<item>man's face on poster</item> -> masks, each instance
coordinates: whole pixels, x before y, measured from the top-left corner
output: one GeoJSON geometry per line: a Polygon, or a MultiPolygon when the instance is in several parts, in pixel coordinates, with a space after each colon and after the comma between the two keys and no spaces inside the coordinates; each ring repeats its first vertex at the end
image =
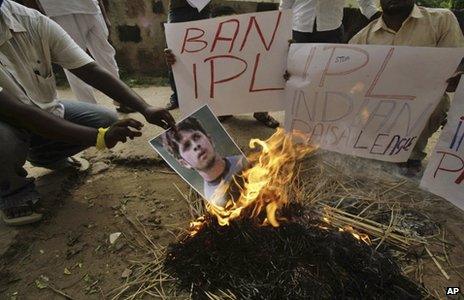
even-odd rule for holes
{"type": "Polygon", "coordinates": [[[192,168],[199,171],[209,170],[214,164],[216,155],[211,139],[200,131],[196,130],[195,131],[191,130],[183,130],[178,132],[179,136],[178,144],[179,150],[179,154],[181,157],[181,162],[184,166],[192,168]]]}

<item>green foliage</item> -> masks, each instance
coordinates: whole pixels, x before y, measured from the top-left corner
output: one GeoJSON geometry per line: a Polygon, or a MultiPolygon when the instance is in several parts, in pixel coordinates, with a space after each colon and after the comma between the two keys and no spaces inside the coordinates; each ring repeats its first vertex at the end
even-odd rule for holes
{"type": "Polygon", "coordinates": [[[463,9],[464,7],[464,0],[418,0],[415,2],[419,5],[429,7],[445,8],[452,9],[463,9]]]}
{"type": "Polygon", "coordinates": [[[415,2],[419,5],[428,7],[445,8],[452,8],[453,2],[457,1],[455,0],[419,0],[415,2]]]}
{"type": "Polygon", "coordinates": [[[451,0],[452,4],[452,8],[455,9],[464,9],[464,0],[451,0]]]}

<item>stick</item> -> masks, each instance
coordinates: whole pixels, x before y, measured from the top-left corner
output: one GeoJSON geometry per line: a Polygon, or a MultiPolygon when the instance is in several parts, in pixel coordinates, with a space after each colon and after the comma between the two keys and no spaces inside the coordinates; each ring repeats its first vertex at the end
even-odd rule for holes
{"type": "Polygon", "coordinates": [[[428,254],[432,259],[445,278],[448,280],[450,279],[450,277],[440,264],[435,257],[430,251],[426,245],[425,248],[425,249],[428,254]]]}
{"type": "Polygon", "coordinates": [[[50,285],[47,285],[47,287],[56,293],[66,298],[66,299],[73,300],[75,299],[62,291],[57,289],[50,285]]]}

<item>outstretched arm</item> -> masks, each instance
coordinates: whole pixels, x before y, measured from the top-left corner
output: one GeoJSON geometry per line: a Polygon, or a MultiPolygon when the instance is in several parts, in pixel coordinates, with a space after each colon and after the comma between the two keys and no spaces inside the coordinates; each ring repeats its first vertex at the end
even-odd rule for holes
{"type": "MultiPolygon", "coordinates": [[[[0,90],[0,119],[5,121],[14,126],[19,128],[23,128],[29,131],[46,138],[85,146],[95,146],[98,132],[97,129],[76,124],[55,116],[32,105],[27,105],[23,103],[14,96],[5,90],[0,90]]],[[[105,136],[105,143],[108,148],[112,148],[119,142],[124,142],[129,138],[131,139],[142,134],[137,131],[132,131],[129,127],[140,130],[142,126],[141,122],[131,119],[126,119],[113,124],[108,130],[105,136]]]]}
{"type": "Polygon", "coordinates": [[[138,95],[120,80],[94,62],[91,62],[81,67],[69,70],[74,74],[88,84],[99,90],[114,100],[122,104],[132,108],[143,114],[148,122],[166,129],[175,125],[175,121],[169,112],[165,109],[152,107],[148,104],[138,95]]]}

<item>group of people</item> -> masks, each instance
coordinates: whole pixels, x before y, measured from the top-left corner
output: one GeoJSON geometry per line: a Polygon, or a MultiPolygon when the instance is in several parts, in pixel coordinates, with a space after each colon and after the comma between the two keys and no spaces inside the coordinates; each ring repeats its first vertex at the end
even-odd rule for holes
{"type": "MultiPolygon", "coordinates": [[[[113,111],[98,105],[93,94],[94,87],[113,99],[121,112],[140,112],[147,122],[165,128],[175,127],[175,122],[168,110],[178,108],[178,102],[175,84],[171,71],[170,78],[173,93],[166,108],[152,107],[119,79],[114,49],[108,41],[108,22],[101,0],[24,0],[24,4],[37,9],[28,8],[11,0],[0,0],[0,209],[2,220],[9,225],[18,225],[36,222],[42,218],[38,205],[40,197],[24,167],[26,160],[35,166],[58,169],[75,164],[69,157],[93,145],[100,149],[111,148],[117,144],[141,135],[140,131],[143,124],[133,119],[118,120],[118,115],[113,111]],[[71,87],[78,101],[64,101],[57,98],[52,62],[64,68],[71,87]]],[[[381,12],[375,5],[376,0],[358,0],[362,12],[371,22],[348,42],[358,44],[396,45],[436,47],[464,47],[464,38],[455,17],[449,10],[418,7],[413,0],[380,0],[381,12]]],[[[338,43],[343,42],[343,27],[342,23],[344,0],[281,0],[280,9],[292,9],[294,13],[293,42],[321,42],[338,43]]],[[[403,166],[407,172],[414,173],[420,171],[428,138],[445,122],[450,99],[445,94],[418,140],[410,159],[403,166]]],[[[200,12],[185,0],[170,0],[168,22],[183,22],[233,14],[234,10],[228,7],[211,8],[209,4],[200,12]]],[[[254,114],[255,118],[269,127],[276,127],[280,124],[266,112],[254,114]]],[[[230,174],[226,170],[228,163],[215,156],[214,174],[230,174]]],[[[460,67],[453,77],[449,79],[448,92],[453,92],[461,74],[460,67]]],[[[193,126],[178,129],[177,134],[184,132],[189,136],[201,130],[193,126]]],[[[183,142],[179,135],[172,139],[172,149],[179,149],[183,142]]],[[[166,61],[171,65],[175,63],[175,58],[170,51],[166,51],[166,61]]],[[[177,151],[178,158],[189,159],[182,156],[187,151],[177,151]]],[[[213,174],[207,170],[201,171],[206,174],[213,174]]],[[[220,178],[208,178],[214,182],[220,178]]]]}

